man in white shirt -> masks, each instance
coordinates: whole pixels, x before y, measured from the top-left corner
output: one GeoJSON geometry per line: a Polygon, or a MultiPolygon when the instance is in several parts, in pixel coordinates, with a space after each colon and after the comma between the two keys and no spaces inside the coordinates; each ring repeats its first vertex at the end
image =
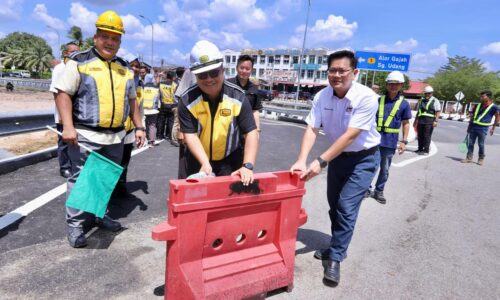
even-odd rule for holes
{"type": "MultiPolygon", "coordinates": [[[[58,92],[55,86],[55,82],[61,77],[64,70],[65,63],[73,53],[80,51],[80,47],[74,42],[70,42],[65,45],[65,49],[63,52],[63,62],[54,67],[52,74],[52,79],[49,91],[53,93],[55,101],[58,92]]],[[[71,170],[71,162],[68,155],[68,145],[64,143],[61,136],[58,136],[58,148],[57,150],[60,169],[60,175],[65,178],[68,178],[72,175],[71,170]]],[[[54,116],[56,127],[59,132],[63,132],[63,127],[59,115],[58,111],[56,106],[54,104],[54,116]]]]}
{"type": "Polygon", "coordinates": [[[353,52],[349,50],[341,50],[331,54],[328,58],[328,74],[329,86],[317,93],[314,99],[311,111],[306,120],[308,125],[302,140],[300,153],[296,162],[289,171],[300,171],[302,179],[308,180],[317,175],[328,165],[327,196],[330,208],[330,214],[332,236],[329,248],[316,251],[315,257],[324,261],[324,278],[327,283],[337,285],[340,279],[340,263],[346,256],[347,249],[351,240],[360,206],[365,193],[368,189],[373,178],[379,162],[378,146],[380,142],[380,135],[377,131],[375,119],[378,106],[377,95],[369,88],[354,81],[358,73],[357,60],[353,52]],[[307,166],[306,161],[318,134],[321,126],[332,145],[307,166]]]}

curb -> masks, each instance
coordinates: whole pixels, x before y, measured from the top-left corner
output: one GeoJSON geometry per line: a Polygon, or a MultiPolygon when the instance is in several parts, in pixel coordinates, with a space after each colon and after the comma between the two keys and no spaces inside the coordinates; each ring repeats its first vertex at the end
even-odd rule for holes
{"type": "Polygon", "coordinates": [[[57,156],[57,146],[44,149],[31,153],[26,154],[19,156],[11,157],[1,160],[0,161],[0,175],[2,175],[16,170],[20,168],[35,164],[52,158],[57,156]]]}

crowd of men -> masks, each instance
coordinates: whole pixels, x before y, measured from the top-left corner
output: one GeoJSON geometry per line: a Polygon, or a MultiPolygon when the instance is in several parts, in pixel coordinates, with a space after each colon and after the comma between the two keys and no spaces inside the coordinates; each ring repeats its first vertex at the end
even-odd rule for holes
{"type": "MultiPolygon", "coordinates": [[[[61,154],[61,175],[68,177],[68,196],[71,191],[89,154],[83,147],[92,149],[123,166],[125,170],[116,189],[126,193],[126,171],[133,147],[142,147],[146,142],[153,147],[157,139],[166,139],[179,148],[179,177],[238,175],[245,186],[254,181],[254,167],[257,157],[260,130],[259,111],[262,107],[255,85],[249,80],[254,61],[250,56],[241,55],[237,63],[237,77],[228,80],[224,78],[223,57],[216,45],[204,40],[197,42],[190,51],[190,67],[183,75],[181,69],[152,76],[137,57],[130,56],[125,59],[116,56],[125,30],[121,18],[113,11],[106,11],[96,20],[95,47],[79,52],[75,44],[67,43],[63,63],[56,68],[51,89],[54,93],[59,115],[55,121],[62,132],[61,146],[66,144],[66,154],[61,154]]],[[[409,103],[403,98],[402,89],[405,79],[403,74],[395,70],[386,77],[386,93],[382,96],[355,80],[359,72],[354,51],[340,50],[328,55],[328,86],[317,93],[312,104],[297,160],[290,168],[290,172],[299,172],[302,179],[309,180],[327,168],[327,200],[330,207],[331,233],[330,247],[315,252],[314,257],[323,260],[324,280],[337,285],[340,280],[340,264],[346,257],[362,200],[371,196],[384,205],[387,201],[383,193],[389,174],[389,169],[394,154],[405,152],[412,117],[409,103]],[[331,145],[308,164],[308,157],[321,127],[331,145]],[[378,169],[379,175],[372,190],[372,182],[378,169]],[[402,127],[402,140],[398,138],[402,127]]],[[[499,119],[498,109],[491,101],[491,91],[482,92],[482,104],[477,106],[468,129],[470,141],[466,162],[471,162],[475,139],[479,141],[479,163],[484,161],[484,132],[499,119]]],[[[441,109],[430,85],[420,101],[414,127],[418,135],[418,154],[428,155],[432,131],[436,127],[441,109]]],[[[87,243],[83,228],[86,223],[111,231],[121,230],[121,224],[107,216],[100,218],[81,210],[66,207],[69,245],[76,248],[85,247],[87,243]]]]}

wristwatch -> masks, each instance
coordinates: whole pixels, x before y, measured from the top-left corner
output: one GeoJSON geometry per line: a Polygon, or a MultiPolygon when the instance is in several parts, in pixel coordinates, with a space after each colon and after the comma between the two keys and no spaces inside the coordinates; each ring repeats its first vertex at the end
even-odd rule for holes
{"type": "Polygon", "coordinates": [[[144,133],[145,129],[144,127],[137,127],[136,126],[135,131],[143,131],[144,133]]]}
{"type": "Polygon", "coordinates": [[[248,162],[246,163],[244,163],[243,166],[244,167],[248,169],[253,171],[254,167],[254,165],[252,163],[248,162]]]}
{"type": "Polygon", "coordinates": [[[400,142],[406,145],[408,144],[408,141],[407,140],[403,140],[400,142]]]}
{"type": "Polygon", "coordinates": [[[327,161],[324,160],[319,156],[315,159],[318,160],[319,163],[321,168],[325,168],[327,165],[328,164],[327,161]]]}

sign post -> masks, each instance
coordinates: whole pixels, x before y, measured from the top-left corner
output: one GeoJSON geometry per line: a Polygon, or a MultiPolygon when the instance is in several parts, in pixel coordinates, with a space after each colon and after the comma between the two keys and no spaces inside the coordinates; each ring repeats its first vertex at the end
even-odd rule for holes
{"type": "MultiPolygon", "coordinates": [[[[459,116],[459,120],[464,120],[462,119],[463,111],[463,110],[459,112],[459,104],[464,97],[465,97],[462,91],[460,91],[455,94],[455,98],[457,99],[457,108],[456,110],[460,117],[459,116]]],[[[464,105],[461,106],[464,107],[464,105]]]]}
{"type": "Polygon", "coordinates": [[[358,69],[372,70],[377,71],[396,71],[407,72],[409,68],[410,54],[396,54],[376,52],[356,51],[356,55],[358,59],[358,69]]]}

